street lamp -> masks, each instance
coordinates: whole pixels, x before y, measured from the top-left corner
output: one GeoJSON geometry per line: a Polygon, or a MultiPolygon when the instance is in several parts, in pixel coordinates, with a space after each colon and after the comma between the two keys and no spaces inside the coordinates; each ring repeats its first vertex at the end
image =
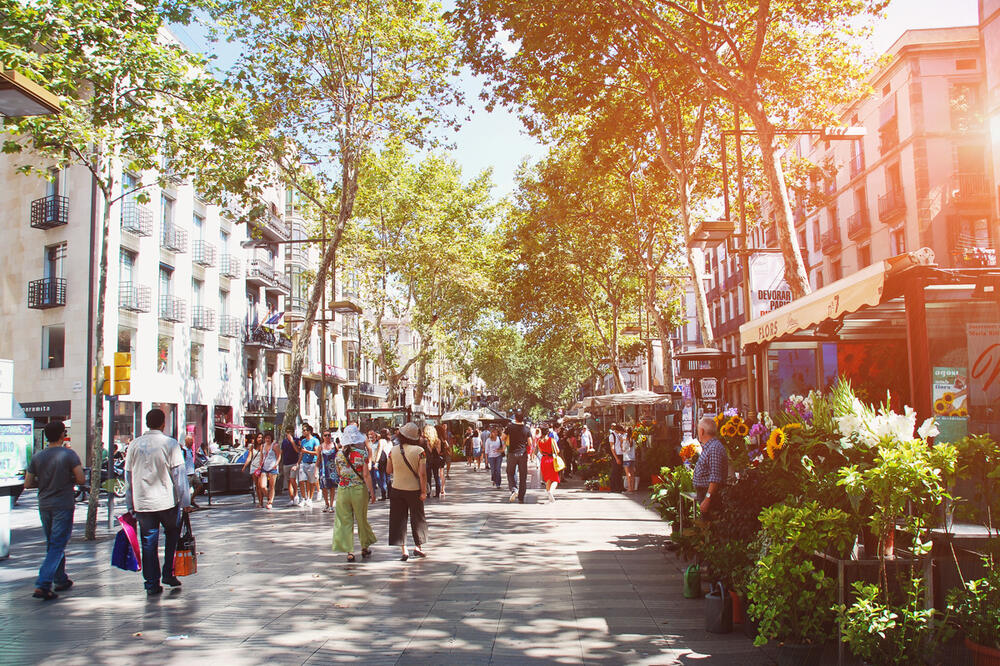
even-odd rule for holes
{"type": "Polygon", "coordinates": [[[21,74],[13,70],[0,70],[0,115],[7,117],[13,117],[58,114],[60,110],[60,102],[58,97],[21,74]]]}

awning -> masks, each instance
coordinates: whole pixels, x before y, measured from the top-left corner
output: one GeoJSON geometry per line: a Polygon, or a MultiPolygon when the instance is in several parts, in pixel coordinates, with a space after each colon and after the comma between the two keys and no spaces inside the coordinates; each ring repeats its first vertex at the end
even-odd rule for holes
{"type": "Polygon", "coordinates": [[[926,248],[878,262],[847,277],[832,283],[802,298],[796,300],[755,320],[739,326],[741,346],[764,343],[814,326],[828,319],[837,319],[846,314],[879,304],[882,299],[886,281],[890,277],[918,265],[927,265],[933,262],[933,252],[926,248]]]}
{"type": "Polygon", "coordinates": [[[664,404],[672,402],[672,396],[665,394],[660,394],[644,390],[638,389],[625,393],[612,394],[586,397],[581,402],[585,408],[633,405],[647,405],[664,404]]]}
{"type": "Polygon", "coordinates": [[[459,410],[457,411],[447,412],[440,417],[441,422],[456,421],[463,421],[473,423],[479,422],[480,418],[477,412],[469,410],[459,410]]]}

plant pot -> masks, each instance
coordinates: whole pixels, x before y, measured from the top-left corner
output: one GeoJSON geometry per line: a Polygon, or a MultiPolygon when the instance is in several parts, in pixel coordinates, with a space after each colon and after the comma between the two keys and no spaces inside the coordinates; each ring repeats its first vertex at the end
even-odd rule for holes
{"type": "Polygon", "coordinates": [[[664,480],[662,476],[658,474],[652,474],[650,481],[651,485],[664,483],[664,480]]]}
{"type": "Polygon", "coordinates": [[[730,590],[729,593],[732,599],[733,621],[732,619],[734,625],[742,625],[746,623],[746,616],[740,595],[734,590],[730,590]]]}
{"type": "Polygon", "coordinates": [[[974,666],[1000,666],[1000,650],[975,643],[966,638],[964,642],[968,650],[972,653],[974,666]]]}
{"type": "Polygon", "coordinates": [[[822,644],[797,644],[785,643],[778,645],[776,652],[776,661],[779,666],[813,666],[821,660],[824,647],[822,644]]]}
{"type": "Polygon", "coordinates": [[[604,492],[610,492],[610,486],[600,486],[599,489],[599,491],[604,492]]]}

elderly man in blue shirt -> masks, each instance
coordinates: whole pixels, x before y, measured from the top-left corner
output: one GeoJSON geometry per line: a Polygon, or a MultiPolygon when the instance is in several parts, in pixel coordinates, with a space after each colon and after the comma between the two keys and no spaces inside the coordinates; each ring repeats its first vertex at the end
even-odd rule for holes
{"type": "Polygon", "coordinates": [[[700,506],[701,513],[707,516],[712,510],[718,506],[718,495],[728,476],[728,454],[724,445],[718,437],[717,426],[713,418],[707,416],[700,419],[698,423],[698,439],[702,445],[702,450],[695,467],[693,474],[693,483],[700,506]]]}

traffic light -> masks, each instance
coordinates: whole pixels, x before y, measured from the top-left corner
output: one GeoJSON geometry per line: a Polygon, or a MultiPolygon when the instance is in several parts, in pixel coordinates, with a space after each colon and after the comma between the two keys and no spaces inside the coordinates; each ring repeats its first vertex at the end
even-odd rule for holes
{"type": "MultiPolygon", "coordinates": [[[[130,376],[131,354],[127,353],[115,352],[114,357],[113,366],[104,366],[104,375],[105,379],[103,387],[103,394],[107,396],[116,395],[126,395],[130,393],[130,376]]],[[[93,387],[94,394],[98,393],[98,387],[96,377],[93,387]]]]}

